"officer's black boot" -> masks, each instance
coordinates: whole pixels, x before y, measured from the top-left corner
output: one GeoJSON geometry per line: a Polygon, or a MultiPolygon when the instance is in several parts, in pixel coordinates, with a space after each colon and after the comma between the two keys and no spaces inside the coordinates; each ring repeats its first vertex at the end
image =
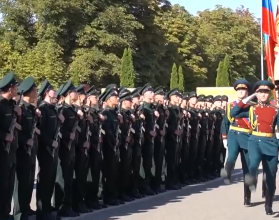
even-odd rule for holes
{"type": "Polygon", "coordinates": [[[249,174],[246,174],[245,177],[244,181],[247,186],[249,187],[250,191],[255,191],[256,189],[257,183],[257,179],[253,176],[249,174]]]}
{"type": "Polygon", "coordinates": [[[79,213],[73,211],[71,207],[67,205],[62,205],[62,206],[59,211],[59,215],[62,217],[75,217],[79,216],[79,213]]]}
{"type": "Polygon", "coordinates": [[[244,204],[245,206],[249,206],[251,203],[251,192],[248,186],[244,184],[244,204]]]}
{"type": "Polygon", "coordinates": [[[266,190],[265,207],[266,215],[272,215],[274,214],[272,208],[273,201],[274,195],[274,193],[271,193],[269,189],[266,190]]]}
{"type": "Polygon", "coordinates": [[[266,194],[266,184],[264,180],[262,183],[262,198],[265,198],[266,194]]]}
{"type": "Polygon", "coordinates": [[[224,179],[224,183],[226,184],[230,184],[231,182],[231,173],[233,169],[234,166],[232,164],[228,163],[226,163],[225,168],[221,169],[221,171],[220,176],[224,179]]]}

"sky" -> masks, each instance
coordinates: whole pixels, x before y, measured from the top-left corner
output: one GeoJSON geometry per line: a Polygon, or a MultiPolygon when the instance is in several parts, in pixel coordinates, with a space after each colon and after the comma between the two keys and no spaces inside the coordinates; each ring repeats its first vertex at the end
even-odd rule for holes
{"type": "MultiPolygon", "coordinates": [[[[169,1],[173,4],[179,4],[185,7],[185,9],[191,13],[192,14],[196,14],[197,11],[201,11],[207,9],[213,9],[217,4],[225,7],[229,7],[233,9],[235,9],[240,6],[242,5],[246,8],[249,8],[250,12],[254,13],[257,18],[261,18],[261,14],[262,0],[171,0],[169,1]]],[[[278,0],[271,0],[273,7],[273,12],[276,13],[276,5],[278,0]]]]}

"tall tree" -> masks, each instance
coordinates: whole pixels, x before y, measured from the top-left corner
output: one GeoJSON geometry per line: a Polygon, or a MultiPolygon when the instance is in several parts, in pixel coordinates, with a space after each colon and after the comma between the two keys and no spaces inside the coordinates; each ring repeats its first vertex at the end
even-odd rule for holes
{"type": "Polygon", "coordinates": [[[170,83],[170,89],[178,88],[179,86],[179,78],[176,64],[174,62],[172,69],[170,83]]]}
{"type": "Polygon", "coordinates": [[[184,76],[182,66],[179,66],[178,73],[179,79],[179,83],[178,88],[182,91],[184,92],[184,76]]]}
{"type": "Polygon", "coordinates": [[[130,88],[134,88],[135,86],[135,72],[133,62],[133,53],[131,49],[132,48],[128,48],[128,57],[127,55],[128,60],[128,64],[127,68],[128,74],[127,73],[128,77],[129,82],[128,82],[126,87],[130,88]]]}
{"type": "Polygon", "coordinates": [[[230,64],[229,57],[230,56],[226,55],[223,61],[220,61],[218,67],[217,71],[216,84],[217,87],[229,87],[230,85],[229,74],[230,64]]]}

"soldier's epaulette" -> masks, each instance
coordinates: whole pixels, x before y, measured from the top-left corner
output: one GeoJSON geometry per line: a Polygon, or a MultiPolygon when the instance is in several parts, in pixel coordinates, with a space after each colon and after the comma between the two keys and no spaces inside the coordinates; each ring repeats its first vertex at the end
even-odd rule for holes
{"type": "Polygon", "coordinates": [[[47,103],[43,102],[39,104],[39,108],[45,105],[47,103]]]}

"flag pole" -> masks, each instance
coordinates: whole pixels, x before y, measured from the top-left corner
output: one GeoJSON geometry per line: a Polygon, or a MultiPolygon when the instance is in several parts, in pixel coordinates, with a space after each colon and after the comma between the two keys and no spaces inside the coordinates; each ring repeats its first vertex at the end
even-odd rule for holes
{"type": "Polygon", "coordinates": [[[263,64],[264,66],[263,51],[263,36],[262,21],[262,12],[261,14],[261,80],[264,80],[264,68],[263,64]]]}

